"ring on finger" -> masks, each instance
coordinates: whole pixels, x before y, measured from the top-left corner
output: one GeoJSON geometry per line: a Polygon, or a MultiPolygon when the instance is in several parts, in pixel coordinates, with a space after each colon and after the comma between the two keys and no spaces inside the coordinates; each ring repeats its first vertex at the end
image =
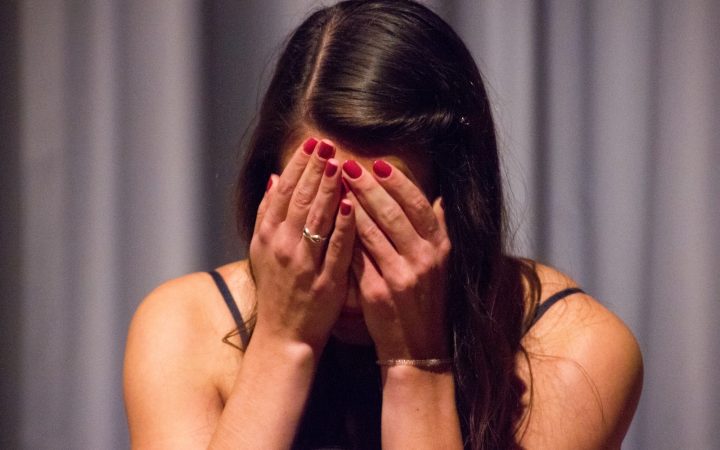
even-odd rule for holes
{"type": "Polygon", "coordinates": [[[312,243],[315,244],[321,243],[327,240],[327,236],[323,236],[318,234],[312,234],[309,230],[307,226],[306,225],[303,229],[302,234],[303,237],[312,243]]]}

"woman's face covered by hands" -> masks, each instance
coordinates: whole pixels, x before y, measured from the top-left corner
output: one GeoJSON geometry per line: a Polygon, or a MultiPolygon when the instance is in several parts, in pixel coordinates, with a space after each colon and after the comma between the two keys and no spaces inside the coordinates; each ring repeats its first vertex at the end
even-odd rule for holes
{"type": "MultiPolygon", "coordinates": [[[[306,195],[317,197],[306,216],[305,227],[310,234],[326,237],[334,232],[336,225],[332,220],[351,203],[354,222],[351,255],[345,288],[336,293],[346,298],[335,300],[342,303],[332,329],[333,334],[344,342],[355,344],[375,344],[379,357],[408,358],[438,357],[447,354],[444,333],[446,262],[450,249],[440,199],[431,198],[434,190],[428,159],[409,152],[357,151],[333,144],[330,140],[307,136],[302,141],[303,148],[315,146],[309,150],[325,161],[325,175],[341,169],[336,181],[340,200],[327,201],[320,198],[332,197],[332,185],[319,179],[306,195]]],[[[283,172],[296,162],[296,148],[285,151],[282,160],[283,172]]],[[[323,243],[329,248],[335,244],[330,240],[323,243]]]]}

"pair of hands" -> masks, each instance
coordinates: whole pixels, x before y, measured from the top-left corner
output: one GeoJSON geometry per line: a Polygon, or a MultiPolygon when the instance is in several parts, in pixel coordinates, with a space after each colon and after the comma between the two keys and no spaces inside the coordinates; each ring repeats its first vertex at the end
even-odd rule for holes
{"type": "Polygon", "coordinates": [[[281,175],[272,175],[265,195],[259,207],[253,238],[250,245],[250,258],[256,283],[257,319],[255,331],[282,340],[307,344],[320,353],[346,302],[351,275],[357,280],[358,298],[368,330],[380,359],[403,358],[416,359],[446,357],[448,353],[445,336],[446,262],[451,248],[440,201],[430,204],[422,191],[399,170],[382,160],[375,161],[371,173],[352,160],[345,161],[341,167],[331,143],[310,138],[295,150],[281,175]],[[328,237],[327,241],[315,243],[303,237],[303,227],[316,234],[328,237]]]}

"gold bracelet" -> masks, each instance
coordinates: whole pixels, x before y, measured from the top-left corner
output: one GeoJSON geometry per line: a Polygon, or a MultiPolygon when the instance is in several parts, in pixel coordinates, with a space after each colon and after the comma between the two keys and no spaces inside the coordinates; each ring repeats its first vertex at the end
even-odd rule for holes
{"type": "Polygon", "coordinates": [[[450,367],[454,360],[450,358],[443,359],[433,358],[431,359],[397,359],[377,360],[376,363],[380,366],[391,366],[404,365],[416,367],[424,369],[436,369],[434,370],[450,367]]]}

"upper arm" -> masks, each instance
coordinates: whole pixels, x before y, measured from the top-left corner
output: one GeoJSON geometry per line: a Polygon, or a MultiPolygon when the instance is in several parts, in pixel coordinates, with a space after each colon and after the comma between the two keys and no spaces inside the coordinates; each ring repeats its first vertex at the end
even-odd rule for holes
{"type": "Polygon", "coordinates": [[[521,444],[528,448],[578,449],[583,448],[619,448],[632,419],[641,392],[643,371],[641,354],[634,336],[620,319],[591,297],[584,294],[576,294],[553,306],[531,330],[523,341],[529,357],[519,356],[519,371],[527,386],[532,386],[525,395],[526,410],[518,434],[521,444]]]}
{"type": "Polygon", "coordinates": [[[129,331],[125,358],[124,379],[125,400],[133,448],[188,448],[205,447],[210,440],[222,408],[222,403],[203,364],[202,333],[198,332],[198,315],[188,297],[187,290],[189,281],[180,279],[166,284],[153,291],[142,303],[133,317],[129,331]]]}

